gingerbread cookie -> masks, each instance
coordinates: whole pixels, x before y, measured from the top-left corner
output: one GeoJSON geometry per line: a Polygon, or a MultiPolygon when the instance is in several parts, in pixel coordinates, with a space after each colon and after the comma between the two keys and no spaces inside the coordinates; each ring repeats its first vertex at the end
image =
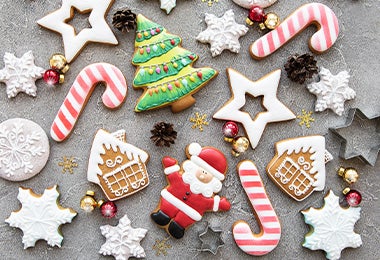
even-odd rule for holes
{"type": "Polygon", "coordinates": [[[332,160],[332,156],[325,148],[325,138],[322,136],[308,136],[304,137],[293,138],[280,141],[275,144],[276,153],[267,166],[267,172],[272,181],[281,188],[284,192],[297,201],[301,201],[308,197],[314,190],[321,191],[324,189],[326,176],[325,169],[325,163],[332,160]]]}
{"type": "Polygon", "coordinates": [[[168,186],[161,191],[161,198],[157,209],[151,213],[151,217],[156,224],[163,228],[173,237],[178,239],[183,237],[186,229],[197,221],[200,221],[206,211],[226,211],[230,209],[230,202],[225,198],[216,195],[222,188],[222,182],[225,178],[227,170],[227,161],[223,153],[214,147],[202,147],[197,143],[191,143],[186,149],[187,160],[180,167],[175,159],[170,157],[164,157],[162,161],[164,168],[164,172],[167,178],[168,186]]]}
{"type": "Polygon", "coordinates": [[[90,154],[87,176],[89,181],[100,185],[108,199],[112,201],[131,195],[147,187],[149,183],[149,179],[146,167],[149,157],[148,153],[126,142],[125,135],[126,137],[125,130],[120,130],[114,133],[109,133],[101,129],[96,134],[93,143],[90,154]]]}
{"type": "Polygon", "coordinates": [[[172,112],[179,112],[189,107],[195,103],[195,99],[192,96],[214,77],[218,74],[216,70],[207,67],[201,68],[193,68],[192,65],[198,58],[196,54],[180,47],[181,38],[175,35],[170,34],[160,25],[151,21],[140,14],[137,17],[137,27],[135,43],[135,52],[132,61],[133,65],[138,66],[133,83],[134,88],[145,89],[142,95],[138,100],[134,111],[139,112],[171,105],[172,112]]]}
{"type": "Polygon", "coordinates": [[[44,28],[54,31],[62,35],[65,54],[68,63],[74,60],[83,48],[90,42],[104,43],[114,45],[118,44],[118,42],[112,31],[105,20],[105,17],[114,0],[62,0],[62,6],[57,10],[38,20],[37,23],[44,28]],[[67,23],[74,18],[74,9],[83,14],[90,13],[88,20],[92,28],[86,28],[76,34],[76,29],[67,23]]]}
{"type": "Polygon", "coordinates": [[[21,202],[22,206],[20,210],[11,213],[10,217],[5,220],[10,226],[20,228],[23,232],[23,237],[22,241],[24,244],[24,249],[35,246],[36,241],[41,239],[46,240],[49,245],[53,247],[56,246],[61,247],[61,245],[63,238],[60,231],[60,225],[67,223],[71,223],[72,219],[78,214],[73,209],[69,208],[64,208],[59,204],[58,199],[60,194],[57,189],[57,185],[53,186],[53,187],[46,189],[42,195],[35,194],[31,189],[19,188],[18,200],[21,202]]]}
{"type": "Polygon", "coordinates": [[[30,120],[19,118],[15,118],[4,121],[0,125],[0,177],[12,181],[22,181],[31,178],[40,172],[44,167],[49,157],[50,149],[48,138],[43,129],[37,124],[30,120]]]}

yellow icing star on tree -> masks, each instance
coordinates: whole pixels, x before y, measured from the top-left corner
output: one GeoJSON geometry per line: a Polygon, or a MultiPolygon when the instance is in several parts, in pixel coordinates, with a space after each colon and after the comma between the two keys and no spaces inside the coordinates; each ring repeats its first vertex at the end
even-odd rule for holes
{"type": "Polygon", "coordinates": [[[195,115],[195,117],[190,118],[189,121],[194,123],[192,127],[194,129],[199,128],[200,131],[203,131],[203,125],[209,125],[209,122],[206,121],[207,115],[207,114],[200,115],[200,113],[196,112],[195,115]]]}

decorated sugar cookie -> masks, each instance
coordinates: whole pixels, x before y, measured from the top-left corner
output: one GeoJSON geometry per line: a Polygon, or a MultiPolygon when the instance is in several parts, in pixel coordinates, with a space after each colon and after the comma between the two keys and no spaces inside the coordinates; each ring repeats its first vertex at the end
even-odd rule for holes
{"type": "Polygon", "coordinates": [[[137,29],[135,43],[135,52],[132,61],[133,65],[138,66],[133,83],[134,88],[139,89],[145,89],[137,104],[134,111],[139,112],[159,108],[170,105],[173,112],[179,112],[189,107],[195,103],[195,99],[191,97],[213,78],[217,75],[217,71],[209,67],[199,68],[193,68],[192,65],[198,58],[196,54],[180,47],[181,39],[180,37],[170,34],[160,25],[151,21],[140,14],[137,17],[137,29]]]}
{"type": "Polygon", "coordinates": [[[325,148],[325,138],[322,136],[308,136],[304,137],[293,138],[280,141],[275,144],[276,153],[267,166],[267,172],[272,181],[288,195],[297,201],[301,201],[308,197],[314,190],[321,191],[324,189],[326,176],[325,163],[332,160],[332,156],[325,148]]]}
{"type": "Polygon", "coordinates": [[[230,202],[225,198],[216,195],[222,188],[222,182],[225,178],[227,170],[227,161],[223,153],[213,147],[202,147],[197,143],[192,143],[186,149],[187,159],[180,167],[175,159],[170,157],[164,157],[162,161],[164,167],[164,171],[169,185],[161,191],[161,198],[158,207],[150,216],[156,224],[163,228],[173,237],[178,239],[183,237],[186,229],[197,221],[200,221],[206,211],[226,211],[230,209],[230,202]]]}
{"type": "Polygon", "coordinates": [[[211,52],[213,57],[214,57],[222,53],[223,50],[227,49],[232,52],[239,53],[240,47],[239,38],[245,35],[248,31],[248,27],[236,23],[234,15],[233,10],[229,10],[225,12],[223,16],[219,18],[212,14],[205,13],[205,21],[207,25],[207,29],[199,34],[196,38],[199,41],[203,43],[209,43],[211,52]]]}
{"type": "Polygon", "coordinates": [[[14,98],[18,93],[23,92],[29,95],[34,97],[36,96],[37,88],[35,84],[36,79],[42,78],[45,71],[44,69],[35,65],[34,60],[34,56],[32,51],[27,51],[21,58],[17,58],[14,54],[6,52],[4,56],[4,62],[5,66],[0,72],[0,82],[4,82],[6,85],[6,90],[8,98],[14,98]]]}
{"type": "Polygon", "coordinates": [[[223,107],[216,112],[213,116],[214,119],[229,120],[242,123],[248,138],[251,144],[252,148],[256,147],[263,133],[267,123],[284,121],[297,118],[284,104],[280,102],[276,95],[277,90],[281,74],[281,70],[273,71],[257,81],[252,81],[233,69],[228,68],[227,70],[232,96],[229,101],[227,101],[223,107]],[[241,110],[244,106],[246,101],[246,93],[254,97],[263,96],[262,103],[263,106],[266,110],[254,116],[252,116],[248,113],[241,110]]]}
{"type": "Polygon", "coordinates": [[[72,62],[86,45],[90,42],[102,43],[116,45],[118,42],[112,31],[106,21],[105,17],[114,0],[62,0],[62,6],[57,10],[38,20],[37,23],[44,28],[54,31],[62,35],[65,54],[68,63],[72,62]],[[88,20],[91,26],[90,28],[86,28],[77,33],[75,29],[67,23],[74,18],[74,9],[83,14],[90,13],[88,20]]]}
{"type": "Polygon", "coordinates": [[[234,2],[240,6],[245,8],[248,9],[249,9],[255,6],[260,6],[258,7],[264,8],[268,7],[274,4],[278,0],[233,0],[233,2],[234,2]]]}
{"type": "Polygon", "coordinates": [[[108,199],[112,201],[131,195],[147,187],[149,183],[149,179],[146,167],[149,157],[148,153],[126,142],[126,135],[125,130],[120,130],[114,133],[109,133],[104,130],[100,129],[96,134],[93,142],[90,154],[87,176],[89,181],[100,185],[108,199]]]}
{"type": "Polygon", "coordinates": [[[49,245],[53,247],[56,246],[61,247],[61,245],[63,238],[60,231],[60,225],[67,223],[71,223],[72,219],[78,214],[73,209],[69,208],[64,208],[59,204],[58,199],[60,194],[57,189],[57,185],[53,186],[53,187],[46,189],[42,195],[35,194],[31,189],[19,188],[18,200],[21,202],[22,206],[20,210],[11,213],[10,217],[5,220],[10,226],[20,228],[23,232],[22,242],[24,243],[24,249],[35,246],[36,241],[41,239],[46,240],[49,245]]]}
{"type": "Polygon", "coordinates": [[[40,172],[46,164],[49,157],[50,149],[49,141],[47,136],[43,129],[37,124],[30,120],[19,118],[13,118],[0,123],[0,177],[12,181],[23,181],[31,178],[40,172]]]}
{"type": "Polygon", "coordinates": [[[361,236],[354,232],[354,225],[360,218],[361,207],[352,207],[344,208],[339,205],[339,198],[330,190],[324,199],[324,206],[321,208],[314,208],[312,207],[302,212],[306,224],[311,226],[310,232],[305,235],[305,239],[303,246],[312,250],[324,250],[326,253],[326,258],[332,260],[336,260],[341,258],[341,251],[347,247],[356,248],[362,245],[361,236]]]}

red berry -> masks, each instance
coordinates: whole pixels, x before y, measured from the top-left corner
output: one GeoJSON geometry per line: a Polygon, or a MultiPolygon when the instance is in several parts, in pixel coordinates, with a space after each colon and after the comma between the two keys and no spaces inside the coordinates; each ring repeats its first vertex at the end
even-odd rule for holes
{"type": "Polygon", "coordinates": [[[361,192],[359,192],[355,190],[350,190],[345,196],[345,198],[347,202],[350,206],[358,206],[361,202],[362,197],[360,193],[361,192]]]}
{"type": "Polygon", "coordinates": [[[108,201],[104,203],[100,206],[101,214],[106,218],[112,218],[116,215],[117,211],[117,207],[115,203],[111,201],[108,201]]]}
{"type": "Polygon", "coordinates": [[[229,121],[225,123],[222,128],[223,134],[225,137],[229,138],[233,138],[238,134],[239,130],[238,126],[235,122],[231,121],[229,121]]]}
{"type": "Polygon", "coordinates": [[[47,70],[46,70],[43,76],[43,80],[49,85],[55,85],[59,83],[59,81],[60,75],[58,71],[51,69],[47,70]]]}
{"type": "Polygon", "coordinates": [[[263,9],[261,7],[257,6],[253,6],[249,11],[248,18],[253,22],[263,22],[265,18],[265,14],[263,9]]]}

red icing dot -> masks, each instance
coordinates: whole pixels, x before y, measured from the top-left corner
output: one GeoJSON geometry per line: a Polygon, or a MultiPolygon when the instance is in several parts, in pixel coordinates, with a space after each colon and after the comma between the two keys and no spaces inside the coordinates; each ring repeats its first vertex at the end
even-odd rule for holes
{"type": "Polygon", "coordinates": [[[192,55],[187,56],[192,60],[194,60],[194,56],[192,55]]]}
{"type": "Polygon", "coordinates": [[[202,78],[202,73],[203,72],[199,71],[198,70],[197,75],[201,80],[202,78]]]}
{"type": "Polygon", "coordinates": [[[170,42],[172,45],[175,45],[175,43],[174,39],[171,39],[170,42]]]}
{"type": "Polygon", "coordinates": [[[156,28],[156,32],[159,33],[160,33],[160,28],[156,28]]]}

